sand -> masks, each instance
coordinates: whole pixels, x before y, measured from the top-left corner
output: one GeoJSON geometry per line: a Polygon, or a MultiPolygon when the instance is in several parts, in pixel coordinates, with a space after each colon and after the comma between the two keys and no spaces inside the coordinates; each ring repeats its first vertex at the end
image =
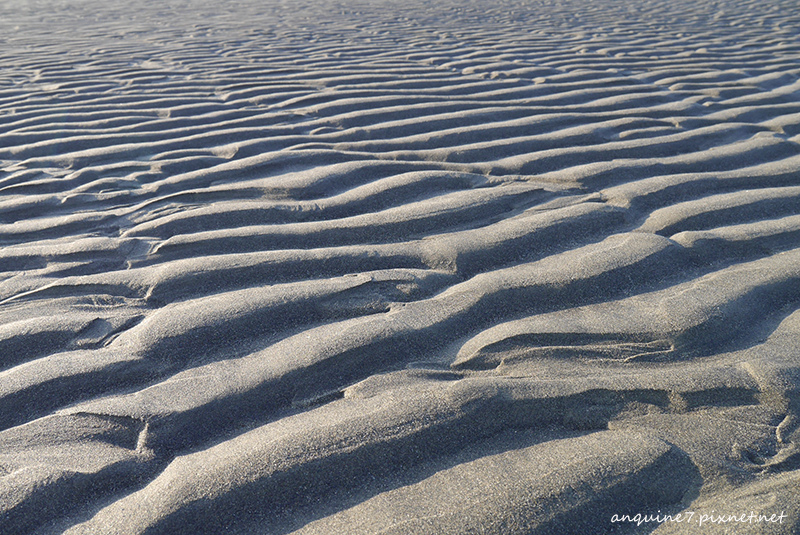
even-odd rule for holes
{"type": "Polygon", "coordinates": [[[794,1],[580,0],[262,2],[149,0],[0,2],[0,534],[230,534],[800,534],[800,14],[794,1]]]}

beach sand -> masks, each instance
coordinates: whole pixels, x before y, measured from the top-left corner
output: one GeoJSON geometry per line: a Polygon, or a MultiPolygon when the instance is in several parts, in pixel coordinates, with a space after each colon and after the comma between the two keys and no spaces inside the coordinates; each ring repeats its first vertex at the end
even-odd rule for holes
{"type": "Polygon", "coordinates": [[[0,3],[0,534],[595,534],[800,534],[800,13],[794,0],[685,0],[309,1],[44,0],[0,3]]]}

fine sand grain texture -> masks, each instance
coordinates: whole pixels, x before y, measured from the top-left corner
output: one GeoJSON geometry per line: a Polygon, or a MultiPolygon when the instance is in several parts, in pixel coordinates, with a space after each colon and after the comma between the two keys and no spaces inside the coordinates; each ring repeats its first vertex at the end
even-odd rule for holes
{"type": "Polygon", "coordinates": [[[800,524],[800,13],[796,0],[455,0],[431,1],[135,0],[0,0],[0,535],[75,535],[660,534],[799,534],[800,524]]]}

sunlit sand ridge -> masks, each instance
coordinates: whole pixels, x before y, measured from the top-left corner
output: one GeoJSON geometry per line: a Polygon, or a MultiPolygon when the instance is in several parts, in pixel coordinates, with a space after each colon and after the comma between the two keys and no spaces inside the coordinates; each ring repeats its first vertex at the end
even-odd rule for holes
{"type": "Polygon", "coordinates": [[[686,1],[300,2],[134,0],[129,2],[0,2],[0,534],[339,534],[798,533],[800,520],[800,12],[793,1],[686,1]]]}

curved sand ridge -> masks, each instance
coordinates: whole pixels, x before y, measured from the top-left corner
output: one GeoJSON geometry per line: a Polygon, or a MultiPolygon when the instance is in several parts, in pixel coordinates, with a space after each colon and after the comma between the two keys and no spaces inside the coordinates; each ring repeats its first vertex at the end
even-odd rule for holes
{"type": "Polygon", "coordinates": [[[793,2],[590,1],[449,3],[180,2],[138,0],[119,6],[88,0],[0,5],[0,532],[12,534],[381,533],[797,533],[800,519],[800,20],[793,2]],[[612,524],[612,515],[695,513],[693,524],[670,522],[612,524]],[[696,523],[712,510],[715,515],[784,514],[780,523],[696,523]]]}

